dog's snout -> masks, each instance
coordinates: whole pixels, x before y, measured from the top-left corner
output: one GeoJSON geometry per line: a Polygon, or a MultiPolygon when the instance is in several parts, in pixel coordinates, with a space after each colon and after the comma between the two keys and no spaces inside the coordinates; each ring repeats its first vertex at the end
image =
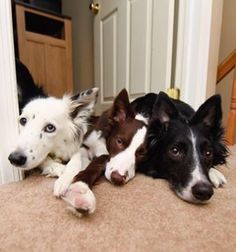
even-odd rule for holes
{"type": "Polygon", "coordinates": [[[208,184],[204,183],[198,183],[192,187],[192,193],[196,199],[203,201],[209,200],[213,194],[214,193],[213,190],[212,186],[208,184]]]}
{"type": "Polygon", "coordinates": [[[22,153],[18,151],[14,151],[16,152],[12,152],[9,156],[8,158],[11,163],[12,164],[16,166],[22,166],[26,163],[27,157],[22,153]]]}
{"type": "Polygon", "coordinates": [[[116,185],[123,185],[125,184],[126,176],[124,176],[120,175],[118,171],[113,171],[111,174],[111,182],[116,185]]]}

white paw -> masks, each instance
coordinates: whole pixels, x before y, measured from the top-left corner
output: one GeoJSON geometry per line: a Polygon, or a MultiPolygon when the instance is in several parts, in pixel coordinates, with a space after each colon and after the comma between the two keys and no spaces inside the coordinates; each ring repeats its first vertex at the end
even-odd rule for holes
{"type": "Polygon", "coordinates": [[[64,165],[53,163],[55,164],[52,164],[46,167],[44,167],[41,174],[44,175],[46,175],[46,177],[60,177],[62,175],[64,167],[64,165]]]}
{"type": "Polygon", "coordinates": [[[68,205],[68,209],[73,212],[76,216],[81,217],[85,214],[91,214],[95,211],[96,207],[96,199],[93,193],[89,188],[87,184],[81,181],[80,181],[70,185],[70,186],[63,198],[67,203],[68,205]]]}
{"type": "Polygon", "coordinates": [[[64,196],[73,180],[73,177],[69,176],[62,176],[64,175],[61,176],[55,181],[54,186],[54,196],[58,197],[63,196],[64,196]]]}
{"type": "Polygon", "coordinates": [[[214,168],[211,168],[209,171],[209,177],[211,182],[215,188],[219,188],[218,187],[222,186],[227,183],[227,181],[224,175],[220,172],[214,168]]]}

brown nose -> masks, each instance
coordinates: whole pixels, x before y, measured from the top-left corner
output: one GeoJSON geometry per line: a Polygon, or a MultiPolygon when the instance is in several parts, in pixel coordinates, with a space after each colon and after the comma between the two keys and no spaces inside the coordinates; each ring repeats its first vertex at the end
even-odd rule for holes
{"type": "Polygon", "coordinates": [[[125,176],[120,175],[118,171],[113,171],[111,174],[111,182],[116,185],[123,185],[125,184],[126,176],[124,175],[125,176]]]}

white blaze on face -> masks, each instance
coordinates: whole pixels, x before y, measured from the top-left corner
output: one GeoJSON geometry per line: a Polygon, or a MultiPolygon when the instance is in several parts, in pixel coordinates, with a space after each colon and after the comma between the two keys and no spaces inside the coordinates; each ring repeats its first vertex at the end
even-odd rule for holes
{"type": "Polygon", "coordinates": [[[202,168],[200,162],[200,160],[196,145],[197,145],[196,140],[196,136],[195,136],[193,131],[190,128],[190,134],[189,138],[192,144],[192,157],[193,165],[192,163],[193,169],[193,170],[191,174],[190,173],[191,178],[189,183],[188,184],[181,192],[177,192],[178,196],[187,201],[194,202],[200,201],[196,199],[192,193],[192,187],[196,184],[200,182],[203,183],[209,183],[207,178],[206,177],[203,173],[202,168]]]}
{"type": "Polygon", "coordinates": [[[142,128],[138,129],[133,138],[130,144],[126,149],[119,153],[115,156],[111,158],[109,162],[107,163],[105,172],[105,176],[110,182],[111,180],[111,174],[113,171],[117,171],[121,176],[126,176],[126,182],[133,178],[135,175],[135,153],[137,149],[144,141],[147,129],[144,125],[142,128]]]}

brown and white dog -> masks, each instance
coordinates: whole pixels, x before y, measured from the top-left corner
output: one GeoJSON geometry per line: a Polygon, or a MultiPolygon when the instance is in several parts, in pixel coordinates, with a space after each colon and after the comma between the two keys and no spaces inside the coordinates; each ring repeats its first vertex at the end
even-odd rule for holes
{"type": "Polygon", "coordinates": [[[135,176],[135,161],[138,148],[143,142],[146,134],[146,128],[145,119],[140,116],[142,115],[135,115],[130,104],[127,91],[124,88],[115,99],[112,107],[95,120],[94,125],[92,129],[85,138],[83,148],[87,149],[89,158],[94,160],[82,171],[75,177],[74,182],[70,186],[63,198],[69,205],[69,208],[76,214],[80,216],[85,213],[89,214],[94,212],[96,207],[96,199],[91,189],[95,182],[102,174],[105,170],[105,177],[115,185],[122,185],[126,183],[135,176]]]}

